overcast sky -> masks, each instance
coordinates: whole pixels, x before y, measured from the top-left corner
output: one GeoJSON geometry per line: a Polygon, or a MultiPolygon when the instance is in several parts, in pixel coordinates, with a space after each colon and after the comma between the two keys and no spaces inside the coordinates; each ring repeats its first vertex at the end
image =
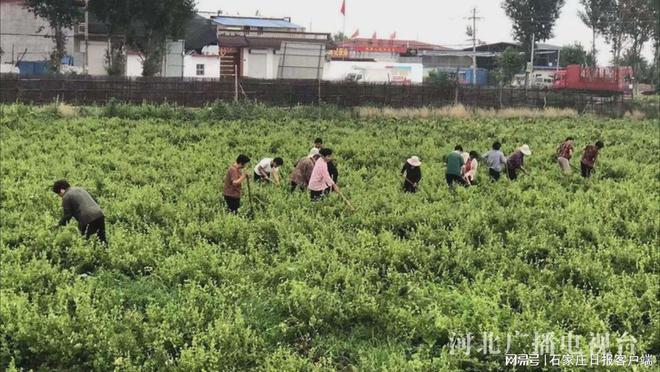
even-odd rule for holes
{"type": "MultiPolygon", "coordinates": [[[[346,0],[346,32],[349,36],[358,28],[362,37],[371,37],[374,32],[378,32],[378,37],[387,38],[395,30],[399,39],[414,39],[434,43],[453,48],[464,48],[472,45],[465,34],[472,8],[477,7],[477,16],[482,18],[477,23],[477,38],[487,43],[502,41],[512,41],[511,30],[511,23],[500,6],[502,0],[346,0]]],[[[265,17],[291,17],[293,22],[315,32],[335,32],[343,29],[343,18],[340,13],[341,0],[234,0],[230,1],[198,0],[198,10],[216,12],[219,8],[228,15],[254,16],[257,10],[265,17]]],[[[554,29],[555,37],[546,41],[548,44],[562,45],[579,41],[588,51],[591,47],[591,31],[579,20],[577,13],[580,7],[578,0],[567,0],[554,29]]],[[[609,48],[600,36],[597,42],[599,64],[606,64],[610,61],[609,48]]],[[[648,61],[653,56],[649,43],[643,52],[648,61]]]]}

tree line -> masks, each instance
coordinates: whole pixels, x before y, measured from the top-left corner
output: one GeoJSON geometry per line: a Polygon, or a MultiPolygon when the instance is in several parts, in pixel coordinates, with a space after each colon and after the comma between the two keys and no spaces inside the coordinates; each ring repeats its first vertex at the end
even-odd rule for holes
{"type": "MultiPolygon", "coordinates": [[[[184,32],[186,21],[194,15],[196,3],[192,0],[25,0],[25,6],[36,15],[45,19],[53,31],[52,36],[55,46],[51,56],[51,65],[57,71],[65,54],[66,30],[81,22],[84,18],[85,7],[106,26],[110,42],[106,57],[108,73],[112,75],[123,74],[125,61],[124,56],[127,48],[140,52],[143,57],[143,76],[152,76],[158,73],[163,55],[166,51],[166,40],[181,38],[184,32]]],[[[592,49],[587,53],[581,45],[568,46],[561,53],[565,55],[563,62],[596,65],[596,37],[603,36],[609,45],[612,58],[610,62],[616,65],[624,64],[632,66],[638,77],[647,74],[656,83],[656,73],[660,56],[660,32],[658,21],[660,14],[660,0],[580,0],[581,8],[577,15],[592,31],[592,49]],[[654,49],[654,60],[650,62],[643,59],[642,50],[651,41],[654,49]]],[[[546,41],[554,36],[553,29],[566,0],[502,0],[501,6],[512,21],[512,36],[520,43],[523,54],[512,50],[501,56],[498,61],[498,74],[503,77],[512,77],[529,58],[532,42],[546,41]]]]}
{"type": "Polygon", "coordinates": [[[85,10],[93,14],[96,19],[104,24],[108,33],[109,47],[106,53],[106,67],[110,75],[123,75],[125,64],[125,50],[130,49],[141,53],[143,60],[143,76],[153,76],[159,72],[163,55],[166,53],[166,43],[168,39],[180,39],[184,34],[186,21],[195,14],[195,0],[24,0],[25,6],[32,12],[46,21],[52,30],[51,36],[54,42],[54,47],[50,57],[50,62],[54,71],[59,71],[62,59],[66,53],[66,31],[85,20],[85,10]]]}
{"type": "MultiPolygon", "coordinates": [[[[609,62],[615,65],[630,65],[640,80],[650,80],[657,83],[657,70],[660,57],[660,31],[659,27],[660,1],[656,0],[579,0],[581,8],[576,16],[591,30],[592,41],[591,50],[587,53],[580,44],[565,46],[561,53],[564,57],[559,65],[573,63],[595,66],[597,62],[596,40],[598,36],[604,37],[610,48],[611,58],[609,62]],[[642,49],[650,41],[654,49],[654,60],[649,62],[642,57],[642,49]]],[[[521,62],[513,51],[501,57],[499,65],[501,72],[505,75],[511,75],[511,70],[528,60],[531,52],[532,40],[536,42],[545,41],[553,37],[553,29],[566,0],[503,0],[501,6],[514,25],[512,32],[514,39],[520,43],[526,59],[521,62]]]]}

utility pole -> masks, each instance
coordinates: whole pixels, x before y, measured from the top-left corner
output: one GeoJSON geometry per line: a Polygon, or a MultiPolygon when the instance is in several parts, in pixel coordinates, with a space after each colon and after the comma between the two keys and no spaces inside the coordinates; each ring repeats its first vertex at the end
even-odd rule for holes
{"type": "Polygon", "coordinates": [[[529,70],[529,74],[530,78],[529,80],[530,88],[533,83],[534,60],[535,44],[535,33],[532,34],[531,52],[529,70]]]}
{"type": "Polygon", "coordinates": [[[85,74],[89,74],[89,10],[88,12],[89,5],[89,1],[85,1],[85,35],[84,33],[85,40],[85,53],[84,68],[83,70],[85,74]]]}
{"type": "Polygon", "coordinates": [[[472,52],[472,85],[476,87],[477,81],[477,72],[476,49],[476,40],[477,42],[476,33],[476,21],[481,18],[476,16],[476,7],[472,9],[472,16],[467,19],[472,20],[472,28],[471,30],[473,47],[472,52]]]}

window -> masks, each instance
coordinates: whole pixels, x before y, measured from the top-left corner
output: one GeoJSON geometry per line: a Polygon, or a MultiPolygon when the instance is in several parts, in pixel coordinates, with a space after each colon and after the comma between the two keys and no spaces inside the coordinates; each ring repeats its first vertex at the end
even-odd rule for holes
{"type": "Polygon", "coordinates": [[[196,75],[199,76],[204,76],[205,74],[205,70],[204,72],[205,65],[203,64],[197,64],[196,67],[196,75]]]}

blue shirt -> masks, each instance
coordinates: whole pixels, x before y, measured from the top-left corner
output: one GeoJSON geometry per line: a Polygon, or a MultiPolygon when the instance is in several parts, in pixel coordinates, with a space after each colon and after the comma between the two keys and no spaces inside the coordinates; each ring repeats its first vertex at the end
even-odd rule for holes
{"type": "Polygon", "coordinates": [[[502,151],[498,150],[491,150],[482,156],[482,157],[486,162],[489,168],[494,170],[498,172],[501,172],[506,162],[506,159],[502,151]]]}

